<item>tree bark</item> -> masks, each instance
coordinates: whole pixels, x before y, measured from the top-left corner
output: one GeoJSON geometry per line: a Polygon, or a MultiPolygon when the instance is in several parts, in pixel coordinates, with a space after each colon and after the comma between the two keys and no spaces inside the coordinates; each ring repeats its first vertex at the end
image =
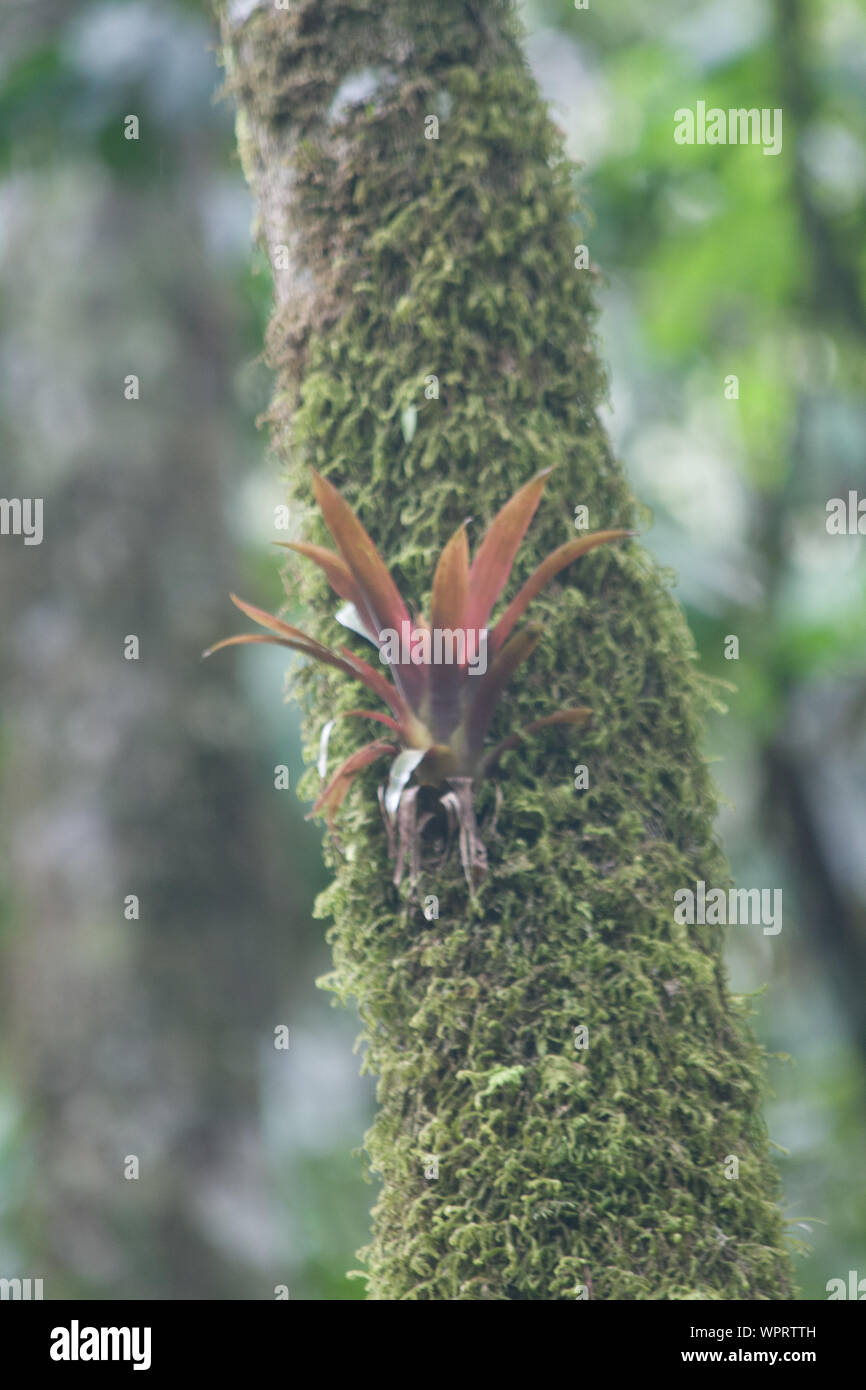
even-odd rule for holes
{"type": "MultiPolygon", "coordinates": [[[[726,992],[720,928],[674,923],[674,891],[697,883],[726,888],[728,872],[713,834],[714,796],[698,746],[708,697],[682,616],[653,562],[635,545],[585,557],[534,605],[545,638],[498,711],[494,739],[563,704],[589,703],[596,713],[592,732],[551,730],[502,759],[496,829],[490,785],[477,800],[491,867],[473,902],[455,854],[441,869],[427,866],[420,897],[438,897],[439,916],[430,921],[392,885],[373,769],[353,788],[327,852],[336,874],[318,909],[333,918],[331,989],[359,1003],[369,1068],[379,1077],[379,1112],[365,1145],[382,1186],[364,1259],[370,1297],[381,1299],[753,1299],[790,1297],[791,1272],[761,1109],[763,1058],[750,1030],[747,1005],[726,992]],[[589,788],[575,790],[574,765],[587,766],[589,788]]],[[[268,350],[277,375],[272,431],[310,540],[328,540],[309,502],[309,465],[327,474],[359,512],[407,598],[428,612],[434,559],[456,525],[469,514],[476,543],[497,509],[542,466],[557,465],[512,576],[516,587],[549,550],[574,535],[574,507],[587,505],[591,528],[631,525],[635,505],[596,414],[606,386],[594,336],[593,274],[574,265],[580,230],[571,172],[523,58],[510,5],[296,0],[289,10],[218,0],[229,83],[237,101],[239,145],[277,287],[268,350]],[[400,427],[409,405],[418,408],[416,431],[400,427]]],[[[311,764],[322,722],[358,701],[343,679],[314,669],[298,678],[311,764]]],[[[333,604],[320,579],[292,560],[291,584],[311,605],[315,635],[334,641],[333,604]]],[[[336,753],[357,746],[348,722],[335,733],[336,753]]]]}

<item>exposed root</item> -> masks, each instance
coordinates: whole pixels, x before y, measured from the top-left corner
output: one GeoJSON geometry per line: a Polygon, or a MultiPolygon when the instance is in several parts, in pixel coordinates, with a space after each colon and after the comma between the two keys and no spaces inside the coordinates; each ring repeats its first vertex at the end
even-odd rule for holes
{"type": "MultiPolygon", "coordinates": [[[[439,797],[438,802],[445,812],[446,822],[443,853],[437,859],[433,867],[437,869],[446,861],[452,842],[457,839],[461,862],[471,892],[488,870],[487,852],[479,834],[473,803],[473,780],[469,778],[448,778],[449,789],[439,797]]],[[[379,787],[378,799],[387,835],[389,856],[395,863],[393,884],[400,887],[408,858],[410,900],[414,895],[421,876],[422,862],[422,834],[435,816],[435,811],[429,810],[418,816],[418,797],[423,788],[415,786],[404,791],[396,815],[392,818],[385,809],[385,787],[379,787]]]]}
{"type": "Polygon", "coordinates": [[[486,875],[488,868],[487,853],[478,831],[473,802],[473,781],[469,778],[451,778],[448,785],[454,790],[446,795],[455,797],[457,805],[457,815],[459,826],[459,843],[461,860],[470,890],[474,891],[476,884],[486,875]]]}

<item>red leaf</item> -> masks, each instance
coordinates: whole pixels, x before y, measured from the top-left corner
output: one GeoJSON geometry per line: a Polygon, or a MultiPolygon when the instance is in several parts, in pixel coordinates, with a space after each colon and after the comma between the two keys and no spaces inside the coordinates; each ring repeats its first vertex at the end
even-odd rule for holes
{"type": "Polygon", "coordinates": [[[479,688],[473,699],[464,721],[466,747],[463,751],[471,766],[479,752],[502,691],[519,665],[531,654],[540,639],[541,627],[530,625],[512,637],[496,656],[483,676],[475,678],[479,688]]]}
{"type": "Polygon", "coordinates": [[[307,820],[325,810],[329,826],[332,826],[334,814],[345,798],[356,775],[367,766],[383,755],[400,752],[396,746],[383,741],[375,741],[360,748],[342,763],[307,815],[307,820]]]}
{"type": "Polygon", "coordinates": [[[327,765],[327,752],[331,734],[335,725],[339,719],[351,717],[359,717],[382,723],[403,738],[404,732],[400,725],[390,717],[379,712],[365,709],[353,709],[338,714],[327,721],[321,732],[319,749],[318,766],[320,776],[324,781],[327,765]]]}
{"type": "Polygon", "coordinates": [[[508,606],[491,633],[490,645],[492,653],[498,651],[530,603],[555,575],[577,558],[602,544],[635,534],[627,530],[609,530],[591,533],[567,542],[550,553],[541,563],[508,606]]]}
{"type": "MultiPolygon", "coordinates": [[[[434,575],[431,610],[431,630],[441,632],[462,632],[465,645],[468,641],[465,624],[469,587],[469,550],[465,524],[461,524],[443,550],[434,575]]],[[[460,694],[466,678],[467,666],[465,659],[461,662],[443,663],[430,670],[427,683],[430,718],[435,737],[447,737],[458,723],[460,694]]]]}
{"type": "Polygon", "coordinates": [[[518,746],[524,738],[548,726],[567,724],[584,725],[592,716],[593,710],[588,707],[578,707],[560,710],[531,722],[504,739],[485,755],[479,773],[479,779],[489,773],[505,752],[518,746]]]}
{"type": "Polygon", "coordinates": [[[469,579],[469,549],[465,524],[461,524],[442,551],[434,576],[432,593],[431,616],[431,627],[442,629],[462,628],[465,619],[469,579]]]}
{"type": "Polygon", "coordinates": [[[366,607],[359,587],[346,563],[337,553],[316,545],[300,542],[278,542],[275,545],[292,550],[312,560],[322,569],[335,594],[354,605],[372,632],[374,625],[372,617],[366,607]]]}
{"type": "Polygon", "coordinates": [[[402,729],[399,723],[390,717],[380,712],[360,708],[346,711],[336,717],[342,718],[351,717],[361,717],[379,722],[387,726],[402,736],[402,729]]]}
{"type": "Polygon", "coordinates": [[[537,507],[547,479],[552,469],[546,468],[518,490],[494,518],[472,563],[469,578],[470,589],[466,621],[469,626],[483,628],[510,574],[516,554],[537,507]]]}
{"type": "Polygon", "coordinates": [[[368,687],[373,690],[389,703],[393,711],[401,721],[405,721],[410,715],[409,707],[383,674],[371,666],[362,658],[353,653],[347,646],[340,644],[339,649],[342,658],[368,687]]]}
{"type": "Polygon", "coordinates": [[[359,587],[364,606],[368,609],[377,633],[386,627],[401,633],[401,623],[409,619],[408,611],[386,566],[365,528],[336,488],[313,469],[313,488],[325,521],[335,540],[341,555],[359,587]]]}
{"type": "Polygon", "coordinates": [[[298,650],[298,644],[274,636],[258,634],[241,634],[220,640],[202,652],[202,659],[206,659],[218,651],[233,646],[251,644],[265,644],[276,645],[298,650]]]}
{"type": "MultiPolygon", "coordinates": [[[[337,489],[316,471],[312,469],[314,491],[325,520],[343,558],[359,588],[363,606],[360,611],[368,614],[372,629],[377,638],[387,628],[395,633],[402,644],[403,622],[410,623],[408,610],[385,564],[365,528],[337,489]]],[[[391,666],[396,687],[416,708],[422,702],[428,674],[425,666],[402,661],[391,666]]]]}
{"type": "Polygon", "coordinates": [[[413,718],[404,700],[386,678],[345,647],[341,647],[339,655],[300,630],[232,595],[232,600],[238,608],[261,625],[269,629],[274,635],[269,637],[256,634],[245,634],[224,639],[205,651],[205,657],[225,647],[254,643],[269,643],[290,648],[343,672],[359,680],[388,704],[399,721],[407,727],[413,718]]]}
{"type": "Polygon", "coordinates": [[[247,603],[232,593],[230,599],[236,607],[252,620],[283,638],[290,639],[296,643],[303,643],[309,650],[317,649],[326,652],[330,650],[301,630],[257,607],[247,603]]]}

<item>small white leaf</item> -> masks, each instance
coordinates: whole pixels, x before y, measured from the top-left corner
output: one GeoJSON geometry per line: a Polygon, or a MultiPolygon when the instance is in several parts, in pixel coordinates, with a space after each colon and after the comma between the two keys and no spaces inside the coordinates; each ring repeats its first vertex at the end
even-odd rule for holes
{"type": "Polygon", "coordinates": [[[317,769],[322,780],[325,780],[327,769],[327,753],[330,736],[336,722],[336,719],[330,719],[325,725],[322,731],[317,764],[317,769]]]}
{"type": "Polygon", "coordinates": [[[393,817],[398,810],[402,793],[415,769],[426,755],[427,749],[409,748],[400,753],[391,766],[389,777],[384,799],[386,811],[393,817]]]}
{"type": "Polygon", "coordinates": [[[377,636],[366,626],[355,605],[348,601],[336,613],[335,618],[341,625],[363,637],[378,648],[377,636]]]}
{"type": "Polygon", "coordinates": [[[410,444],[416,431],[418,413],[417,408],[414,404],[410,404],[403,411],[401,415],[401,426],[405,443],[410,444]]]}

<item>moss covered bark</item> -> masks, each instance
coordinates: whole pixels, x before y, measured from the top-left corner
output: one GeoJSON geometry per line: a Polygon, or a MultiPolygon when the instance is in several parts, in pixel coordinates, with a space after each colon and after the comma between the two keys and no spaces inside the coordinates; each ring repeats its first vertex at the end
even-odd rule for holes
{"type": "MultiPolygon", "coordinates": [[[[764,1061],[750,1031],[747,1004],[727,994],[718,928],[674,925],[673,892],[700,879],[723,887],[728,873],[714,837],[714,795],[698,748],[705,695],[687,628],[656,567],[636,543],[582,559],[534,605],[545,639],[513,684],[494,725],[493,738],[563,704],[590,703],[596,712],[591,732],[551,730],[503,759],[495,829],[492,786],[479,796],[491,869],[472,903],[456,855],[420,888],[439,897],[439,917],[429,921],[393,887],[371,768],[340,813],[341,849],[327,848],[335,879],[320,903],[334,948],[330,987],[361,1010],[368,1066],[379,1078],[379,1113],[365,1144],[381,1187],[364,1262],[373,1299],[749,1299],[790,1297],[790,1267],[760,1106],[764,1061]],[[575,763],[589,768],[589,789],[574,790],[575,763]],[[575,1028],[587,1027],[589,1048],[575,1050],[575,1028]],[[724,1176],[728,1156],[739,1158],[739,1179],[724,1176]]],[[[636,507],[596,415],[606,384],[595,341],[592,276],[572,265],[580,231],[572,174],[524,61],[510,8],[496,3],[295,0],[290,10],[221,4],[228,79],[238,104],[240,153],[257,197],[268,256],[280,262],[268,351],[279,378],[271,418],[296,502],[308,503],[310,463],[332,478],[360,513],[406,596],[427,608],[435,556],[461,518],[474,516],[475,538],[511,493],[543,465],[557,465],[512,577],[520,584],[547,551],[572,536],[574,506],[588,505],[591,527],[633,524],[636,507]],[[407,443],[400,417],[414,404],[418,425],[407,443]],[[439,140],[424,138],[429,115],[439,118],[439,140]],[[439,399],[424,395],[435,375],[439,399]]],[[[322,720],[359,702],[357,688],[317,668],[299,677],[311,763],[322,720]]],[[[311,606],[316,634],[334,640],[333,599],[299,561],[290,581],[311,606]]],[[[333,753],[346,755],[362,739],[348,721],[334,734],[333,753]]],[[[308,512],[306,536],[327,540],[317,515],[308,512]]]]}

